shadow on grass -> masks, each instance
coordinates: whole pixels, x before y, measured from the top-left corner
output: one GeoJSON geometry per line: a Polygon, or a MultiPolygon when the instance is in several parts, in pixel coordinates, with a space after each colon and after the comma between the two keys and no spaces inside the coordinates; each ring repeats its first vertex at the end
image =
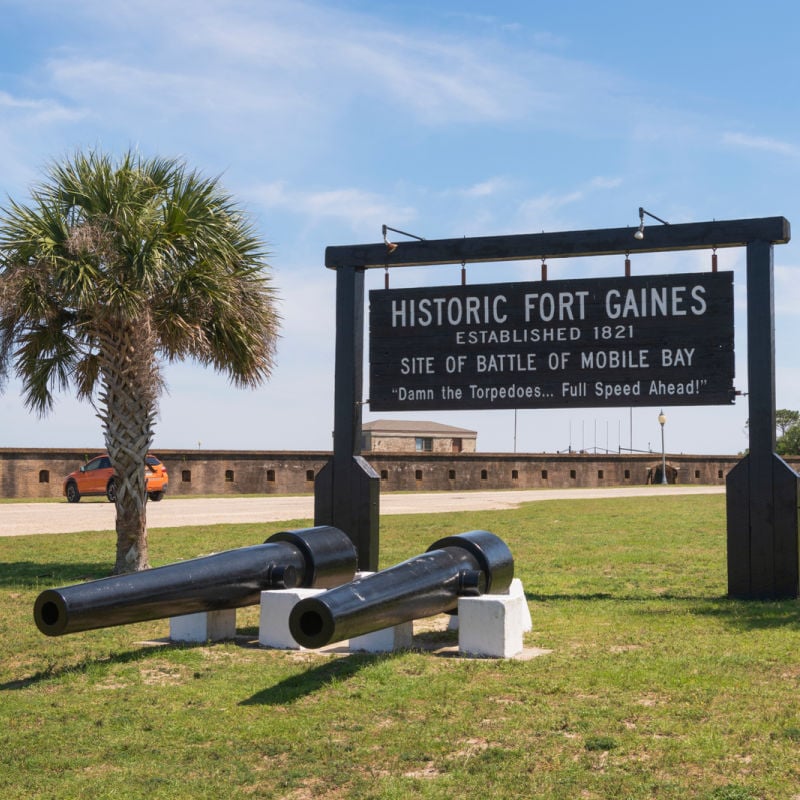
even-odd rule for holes
{"type": "Polygon", "coordinates": [[[800,627],[800,600],[744,600],[721,596],[702,596],[665,593],[653,594],[617,595],[608,592],[542,594],[526,592],[526,601],[546,603],[550,602],[615,603],[651,605],[640,612],[646,614],[671,613],[676,610],[702,617],[714,618],[740,630],[763,630],[792,627],[800,627]],[[664,603],[660,609],[654,605],[664,603]]]}
{"type": "Polygon", "coordinates": [[[719,597],[710,596],[675,594],[666,592],[649,594],[644,593],[636,594],[616,594],[609,592],[581,593],[558,593],[548,594],[525,592],[526,601],[533,602],[568,602],[572,601],[591,602],[599,601],[606,602],[642,603],[649,602],[657,602],[662,600],[684,602],[688,601],[695,602],[713,602],[727,599],[719,597]]]}
{"type": "Polygon", "coordinates": [[[295,675],[289,677],[272,686],[262,690],[239,704],[244,706],[255,705],[284,705],[294,702],[337,682],[351,678],[364,668],[379,660],[388,658],[386,654],[373,655],[367,654],[353,654],[343,657],[333,658],[329,661],[295,675]]]}
{"type": "Polygon", "coordinates": [[[31,676],[0,684],[0,691],[7,691],[24,689],[46,681],[57,680],[67,675],[80,674],[85,672],[91,668],[100,665],[126,664],[145,660],[149,658],[156,657],[162,652],[160,648],[151,646],[145,646],[140,648],[123,653],[91,659],[87,659],[78,663],[56,668],[47,668],[36,673],[31,676]]]}
{"type": "MultiPolygon", "coordinates": [[[[624,598],[617,598],[613,594],[605,592],[589,593],[578,593],[570,594],[566,593],[548,594],[542,594],[529,592],[525,592],[526,601],[540,602],[579,601],[614,600],[624,598]]],[[[643,597],[636,599],[644,599],[643,597]]]]}
{"type": "Polygon", "coordinates": [[[60,586],[107,577],[111,574],[114,565],[107,562],[99,563],[95,562],[43,563],[27,561],[3,563],[0,569],[0,588],[7,587],[39,589],[45,582],[48,587],[56,585],[60,586]]]}
{"type": "Polygon", "coordinates": [[[729,625],[745,630],[765,630],[791,627],[800,628],[800,600],[779,600],[773,601],[757,600],[742,600],[727,598],[714,599],[710,600],[692,610],[696,615],[719,619],[729,625]]]}

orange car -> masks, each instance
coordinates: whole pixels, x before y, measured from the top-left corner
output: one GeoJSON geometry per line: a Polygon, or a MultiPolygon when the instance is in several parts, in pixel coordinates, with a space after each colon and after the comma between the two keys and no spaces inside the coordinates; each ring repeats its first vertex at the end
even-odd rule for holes
{"type": "MultiPolygon", "coordinates": [[[[110,503],[116,500],[116,474],[106,453],[94,458],[64,478],[63,493],[70,503],[78,503],[82,496],[105,495],[110,503]]],[[[149,499],[159,501],[163,498],[169,482],[167,470],[161,461],[151,454],[147,454],[145,467],[146,489],[149,499]]]]}

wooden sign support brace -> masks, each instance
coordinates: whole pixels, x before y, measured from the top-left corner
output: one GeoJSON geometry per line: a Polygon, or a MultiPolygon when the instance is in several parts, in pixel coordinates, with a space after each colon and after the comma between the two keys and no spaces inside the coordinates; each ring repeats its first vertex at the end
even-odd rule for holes
{"type": "Polygon", "coordinates": [[[800,564],[798,551],[798,475],[774,452],[776,441],[775,357],[774,336],[773,246],[767,241],[753,241],[747,245],[749,453],[729,474],[726,480],[728,588],[730,596],[746,599],[798,598],[800,591],[800,564]]]}
{"type": "Polygon", "coordinates": [[[350,266],[337,269],[334,411],[334,456],[318,473],[315,482],[315,525],[331,525],[345,532],[357,548],[359,570],[373,572],[378,569],[379,535],[379,476],[361,456],[361,443],[364,306],[364,269],[350,266]]]}

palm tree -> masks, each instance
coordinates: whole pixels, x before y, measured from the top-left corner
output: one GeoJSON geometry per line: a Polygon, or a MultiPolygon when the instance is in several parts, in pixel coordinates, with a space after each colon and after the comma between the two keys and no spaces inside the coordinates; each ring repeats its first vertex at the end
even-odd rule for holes
{"type": "Polygon", "coordinates": [[[117,472],[116,519],[117,548],[114,574],[148,568],[144,464],[152,439],[162,385],[160,364],[188,358],[227,374],[236,386],[253,387],[270,377],[279,323],[275,293],[268,273],[265,244],[217,180],[204,178],[177,159],[148,159],[131,150],[116,161],[104,153],[80,153],[47,169],[46,179],[33,190],[29,206],[13,202],[0,210],[0,379],[13,372],[21,379],[26,406],[41,415],[53,409],[54,392],[71,388],[95,405],[111,461],[117,472]]]}

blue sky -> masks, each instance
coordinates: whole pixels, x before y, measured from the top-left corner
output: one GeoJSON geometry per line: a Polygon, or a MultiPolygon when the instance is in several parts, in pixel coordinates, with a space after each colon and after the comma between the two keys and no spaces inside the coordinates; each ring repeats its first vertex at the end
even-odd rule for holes
{"type": "MultiPolygon", "coordinates": [[[[256,391],[235,390],[221,375],[188,364],[168,365],[154,448],[330,449],[333,418],[334,273],[324,268],[325,246],[379,241],[382,223],[431,238],[636,226],[639,205],[673,223],[781,215],[800,225],[800,103],[799,5],[792,1],[728,4],[700,0],[665,4],[574,2],[563,3],[342,0],[315,2],[257,0],[124,0],[0,0],[0,199],[24,200],[46,163],[85,147],[120,152],[134,146],[146,155],[179,156],[206,174],[221,175],[223,183],[250,213],[268,244],[284,322],[274,378],[256,391]]],[[[513,411],[442,412],[413,415],[477,430],[480,451],[512,451],[537,451],[629,447],[660,449],[659,408],[534,411],[513,411]]],[[[102,433],[92,407],[64,395],[44,420],[27,412],[13,380],[0,397],[0,447],[102,447],[102,433]]],[[[800,316],[800,260],[795,242],[775,248],[778,407],[800,409],[800,373],[796,329],[800,316]]],[[[733,454],[746,447],[747,399],[731,407],[666,407],[668,451],[733,454]]],[[[736,272],[736,388],[747,392],[743,250],[720,251],[720,267],[736,272]]],[[[642,255],[632,261],[634,274],[709,270],[707,253],[642,255]]],[[[623,266],[609,258],[550,262],[551,279],[619,275],[623,266]]],[[[470,265],[470,283],[538,278],[539,264],[470,265]]],[[[392,287],[458,284],[458,267],[393,271],[392,287]]],[[[368,288],[383,287],[382,271],[368,273],[368,288]]]]}

